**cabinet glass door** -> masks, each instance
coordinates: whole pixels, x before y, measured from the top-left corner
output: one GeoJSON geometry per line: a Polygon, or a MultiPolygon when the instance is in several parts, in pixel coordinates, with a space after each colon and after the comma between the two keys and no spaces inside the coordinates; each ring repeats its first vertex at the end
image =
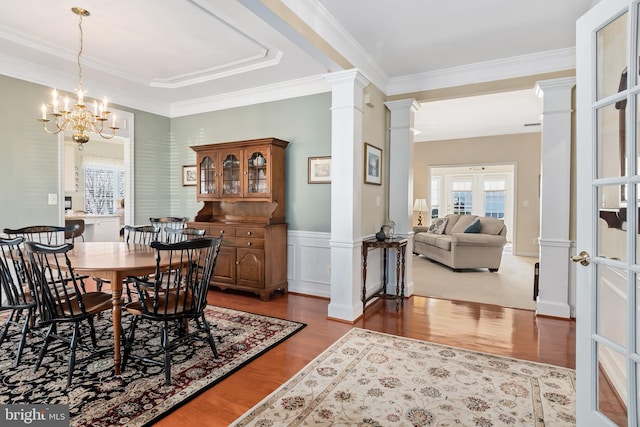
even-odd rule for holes
{"type": "Polygon", "coordinates": [[[269,193],[268,183],[268,167],[269,159],[266,150],[261,150],[248,152],[245,158],[247,171],[246,195],[251,196],[261,196],[269,193]]]}
{"type": "Polygon", "coordinates": [[[222,195],[231,196],[235,196],[240,194],[241,174],[240,165],[240,161],[237,155],[233,153],[230,153],[225,156],[222,162],[222,195]]]}
{"type": "Polygon", "coordinates": [[[200,164],[199,187],[199,191],[200,195],[207,195],[216,196],[216,166],[214,161],[211,157],[207,156],[202,159],[200,164]]]}

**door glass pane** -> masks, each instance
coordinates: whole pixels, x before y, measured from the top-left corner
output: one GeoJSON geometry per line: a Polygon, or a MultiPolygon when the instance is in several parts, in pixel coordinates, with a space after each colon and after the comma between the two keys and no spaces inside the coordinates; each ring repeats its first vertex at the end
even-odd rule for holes
{"type": "Polygon", "coordinates": [[[607,417],[618,426],[627,426],[627,412],[624,405],[621,404],[621,398],[626,400],[627,393],[626,389],[627,367],[624,356],[618,353],[602,344],[598,344],[597,357],[599,362],[594,366],[598,369],[597,376],[597,407],[600,412],[607,417]]]}
{"type": "Polygon", "coordinates": [[[598,197],[599,215],[597,243],[597,256],[618,259],[623,261],[627,261],[626,242],[627,234],[626,213],[626,209],[620,207],[620,195],[623,190],[623,186],[619,185],[606,185],[598,187],[598,197]]]}
{"type": "Polygon", "coordinates": [[[619,91],[621,75],[627,67],[627,40],[626,36],[627,26],[627,13],[625,13],[611,22],[597,32],[597,100],[611,95],[619,91]]]}
{"type": "Polygon", "coordinates": [[[240,162],[236,156],[230,153],[223,161],[223,188],[222,190],[223,194],[239,194],[240,188],[240,162]]]}
{"type": "MultiPolygon", "coordinates": [[[[636,345],[635,352],[640,354],[640,275],[636,273],[636,305],[635,303],[636,311],[636,345]]],[[[637,373],[640,375],[640,372],[637,373]]],[[[640,393],[637,395],[640,396],[640,393]]],[[[640,416],[640,411],[639,414],[640,416]]]]}
{"type": "Polygon", "coordinates": [[[204,157],[200,164],[200,194],[215,194],[215,165],[211,157],[206,156],[208,157],[204,157]]]}
{"type": "Polygon", "coordinates": [[[626,347],[626,324],[627,292],[626,287],[627,271],[622,269],[605,265],[597,264],[597,299],[596,304],[597,334],[610,340],[622,346],[626,347]]]}
{"type": "Polygon", "coordinates": [[[265,155],[261,152],[257,151],[248,156],[247,164],[248,186],[247,191],[250,193],[262,193],[266,192],[266,188],[267,178],[266,174],[267,166],[267,161],[265,155]]]}
{"type": "MultiPolygon", "coordinates": [[[[636,396],[640,396],[640,365],[636,363],[635,365],[636,373],[636,396]]],[[[636,413],[640,415],[640,398],[639,398],[637,399],[636,400],[636,413]]]]}
{"type": "Polygon", "coordinates": [[[616,104],[611,104],[600,108],[597,112],[597,148],[598,159],[597,178],[619,177],[624,175],[624,144],[620,145],[620,135],[625,132],[620,130],[619,116],[619,111],[616,107],[616,104]]]}

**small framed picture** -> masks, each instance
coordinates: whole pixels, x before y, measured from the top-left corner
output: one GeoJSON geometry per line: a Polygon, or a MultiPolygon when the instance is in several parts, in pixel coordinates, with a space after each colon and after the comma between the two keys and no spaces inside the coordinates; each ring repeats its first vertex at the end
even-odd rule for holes
{"type": "Polygon", "coordinates": [[[324,157],[308,157],[308,184],[323,184],[331,182],[331,156],[326,156],[324,157]]]}
{"type": "Polygon", "coordinates": [[[183,165],[182,180],[182,186],[196,186],[197,180],[197,169],[196,165],[183,165]]]}
{"type": "Polygon", "coordinates": [[[382,183],[381,177],[382,159],[382,150],[365,142],[364,163],[364,182],[370,184],[381,185],[382,183]]]}

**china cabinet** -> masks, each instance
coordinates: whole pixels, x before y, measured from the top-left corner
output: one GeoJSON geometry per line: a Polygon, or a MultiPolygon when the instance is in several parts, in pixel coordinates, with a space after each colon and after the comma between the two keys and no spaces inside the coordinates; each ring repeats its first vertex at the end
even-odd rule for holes
{"type": "Polygon", "coordinates": [[[260,139],[194,146],[190,147],[197,153],[197,200],[205,203],[189,226],[205,229],[208,236],[224,236],[211,284],[222,289],[230,288],[254,292],[263,300],[269,300],[272,293],[277,290],[287,291],[287,225],[285,221],[285,152],[288,142],[274,138],[260,139]]]}

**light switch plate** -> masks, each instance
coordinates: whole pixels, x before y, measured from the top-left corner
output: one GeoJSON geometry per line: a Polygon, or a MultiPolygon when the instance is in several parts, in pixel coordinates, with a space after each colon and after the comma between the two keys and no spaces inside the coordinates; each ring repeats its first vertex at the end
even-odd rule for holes
{"type": "Polygon", "coordinates": [[[53,193],[49,193],[51,194],[48,194],[48,204],[51,205],[56,205],[57,203],[57,194],[53,193]]]}

